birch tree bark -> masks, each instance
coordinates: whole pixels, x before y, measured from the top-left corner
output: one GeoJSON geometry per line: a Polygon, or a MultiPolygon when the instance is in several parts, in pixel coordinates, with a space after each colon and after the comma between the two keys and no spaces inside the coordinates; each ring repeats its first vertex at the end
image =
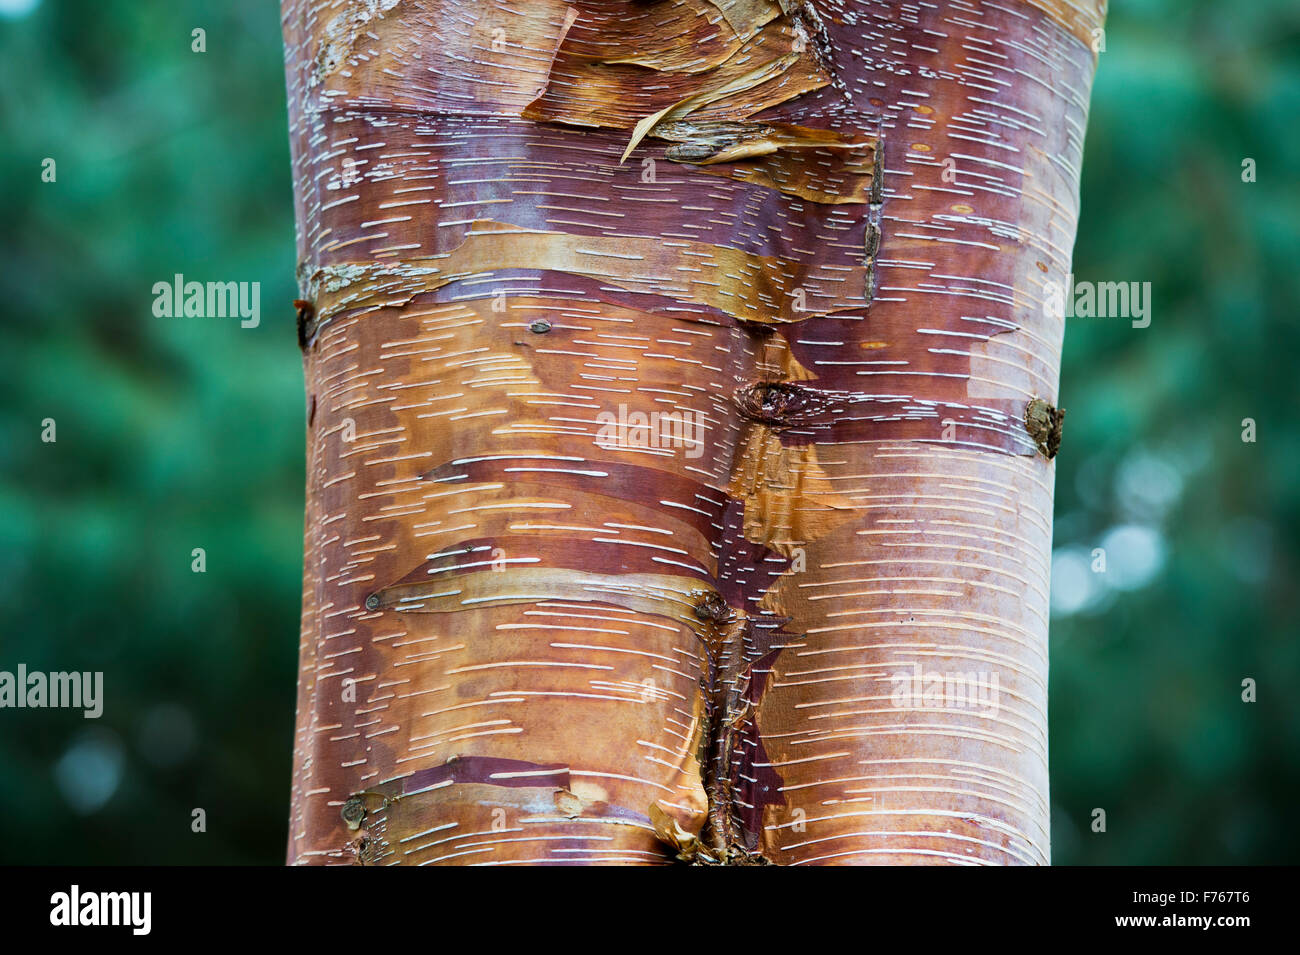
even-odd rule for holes
{"type": "Polygon", "coordinates": [[[1047,864],[1049,855],[1046,701],[1048,593],[1061,320],[1043,302],[1070,274],[1082,142],[1105,0],[284,0],[308,418],[305,588],[289,857],[291,863],[610,864],[1047,864]]]}

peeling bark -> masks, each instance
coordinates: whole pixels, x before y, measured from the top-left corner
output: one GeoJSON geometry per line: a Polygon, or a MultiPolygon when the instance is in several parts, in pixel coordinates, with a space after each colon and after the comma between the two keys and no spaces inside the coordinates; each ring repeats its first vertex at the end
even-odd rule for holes
{"type": "Polygon", "coordinates": [[[289,858],[292,863],[1044,864],[1049,860],[1046,710],[1048,583],[1061,319],[1042,306],[1047,288],[1069,275],[1082,142],[1104,0],[527,0],[283,0],[302,292],[297,308],[309,403],[304,605],[289,858]]]}

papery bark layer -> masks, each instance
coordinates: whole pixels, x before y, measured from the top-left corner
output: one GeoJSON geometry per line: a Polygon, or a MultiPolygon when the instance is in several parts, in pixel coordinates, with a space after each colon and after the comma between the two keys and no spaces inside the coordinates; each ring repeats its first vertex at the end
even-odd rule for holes
{"type": "Polygon", "coordinates": [[[1046,700],[1053,431],[1063,320],[1045,307],[1050,285],[1068,277],[1100,0],[819,0],[810,4],[758,0],[284,0],[309,405],[305,588],[289,861],[300,863],[1046,863],[1049,859],[1046,700]]]}

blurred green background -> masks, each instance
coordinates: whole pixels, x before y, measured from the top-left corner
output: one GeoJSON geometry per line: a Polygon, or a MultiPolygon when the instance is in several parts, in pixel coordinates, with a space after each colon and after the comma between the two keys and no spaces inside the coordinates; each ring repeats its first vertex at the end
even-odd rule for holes
{"type": "MultiPolygon", "coordinates": [[[[0,863],[280,863],[284,856],[299,617],[304,401],[294,326],[294,236],[278,7],[270,0],[141,2],[137,0],[0,0],[0,106],[6,226],[0,234],[0,670],[104,670],[109,704],[99,721],[72,710],[0,710],[0,863]],[[185,277],[261,282],[262,325],[242,330],[237,319],[162,320],[152,317],[152,283],[185,277]],[[207,832],[191,832],[192,808],[206,809],[207,832]],[[191,52],[193,28],[206,29],[206,53],[191,52]],[[40,181],[44,158],[56,159],[56,182],[40,181]],[[190,570],[196,547],[206,550],[206,574],[190,570]],[[43,420],[55,419],[57,441],[41,441],[43,420]]],[[[1117,319],[1073,319],[1067,330],[1061,402],[1070,412],[1058,467],[1052,625],[1051,741],[1054,862],[1072,864],[1300,862],[1300,653],[1295,585],[1300,554],[1300,371],[1300,263],[1300,5],[1293,0],[1114,0],[1091,109],[1075,270],[1078,281],[1152,281],[1155,309],[1146,330],[1117,319]],[[1258,681],[1258,703],[1241,702],[1244,678],[1258,681]],[[1256,160],[1257,182],[1242,182],[1243,159],[1256,160]],[[1106,833],[1092,832],[1093,809],[1106,810],[1106,833]],[[1243,418],[1255,419],[1256,441],[1242,442],[1243,418]]]]}

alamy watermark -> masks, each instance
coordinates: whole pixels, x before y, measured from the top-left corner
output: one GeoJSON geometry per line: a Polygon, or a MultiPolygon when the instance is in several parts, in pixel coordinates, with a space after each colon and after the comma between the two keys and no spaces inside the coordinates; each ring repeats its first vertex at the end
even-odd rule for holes
{"type": "Polygon", "coordinates": [[[171,283],[164,281],[155,283],[152,290],[154,295],[153,314],[160,318],[183,317],[215,318],[240,317],[242,328],[256,328],[260,323],[260,282],[211,282],[185,281],[183,274],[177,273],[171,283]]]}
{"type": "Polygon", "coordinates": [[[599,426],[595,439],[596,445],[603,448],[664,450],[682,448],[686,458],[700,458],[704,452],[704,424],[699,415],[691,411],[655,412],[629,411],[626,405],[620,403],[617,413],[605,411],[598,415],[596,421],[599,426]]]}
{"type": "Polygon", "coordinates": [[[134,935],[148,935],[151,930],[151,910],[152,894],[148,891],[97,892],[82,890],[74,883],[67,892],[56,892],[50,896],[51,909],[49,919],[51,926],[62,927],[88,926],[93,927],[114,926],[129,927],[134,935]]]}
{"type": "Polygon", "coordinates": [[[29,672],[25,664],[19,664],[16,673],[0,670],[0,708],[82,708],[86,719],[97,719],[103,714],[103,673],[99,671],[91,672],[29,672]]]}
{"type": "Polygon", "coordinates": [[[1151,322],[1151,282],[1075,282],[1072,273],[1064,285],[1056,282],[1046,282],[1044,289],[1043,311],[1046,315],[1059,319],[1079,317],[1118,318],[1131,318],[1133,328],[1147,328],[1151,322]]]}
{"type": "Polygon", "coordinates": [[[921,663],[912,663],[910,672],[900,671],[888,677],[893,685],[890,696],[891,706],[896,709],[915,710],[953,710],[976,709],[992,714],[998,711],[1000,698],[999,677],[997,672],[962,672],[924,671],[921,663]]]}

